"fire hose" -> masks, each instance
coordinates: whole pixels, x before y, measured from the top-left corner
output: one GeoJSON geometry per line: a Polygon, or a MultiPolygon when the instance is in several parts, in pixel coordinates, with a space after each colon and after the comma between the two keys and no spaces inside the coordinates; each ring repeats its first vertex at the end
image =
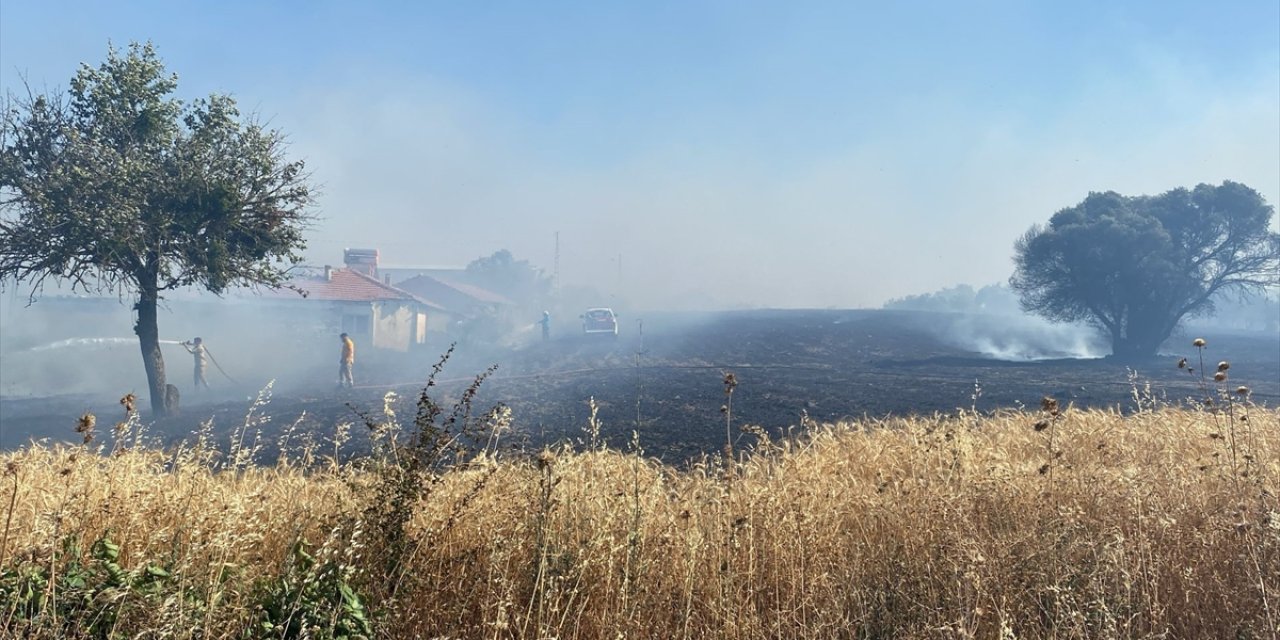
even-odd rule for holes
{"type": "MultiPolygon", "coordinates": [[[[234,378],[227,373],[225,371],[216,360],[207,346],[204,349],[205,356],[212,362],[221,374],[234,384],[239,385],[239,381],[234,378]]],[[[191,342],[176,342],[185,347],[189,346],[191,342]]]]}
{"type": "Polygon", "coordinates": [[[209,359],[215,366],[221,374],[234,384],[239,385],[239,382],[228,374],[223,369],[213,356],[206,346],[205,348],[205,352],[209,359]]]}

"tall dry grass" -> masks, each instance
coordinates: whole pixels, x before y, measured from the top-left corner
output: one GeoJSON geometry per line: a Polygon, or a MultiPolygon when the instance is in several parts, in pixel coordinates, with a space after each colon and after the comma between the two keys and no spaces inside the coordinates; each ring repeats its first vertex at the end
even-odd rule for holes
{"type": "Polygon", "coordinates": [[[503,457],[488,446],[457,464],[403,465],[410,434],[389,420],[376,426],[385,445],[375,457],[343,465],[317,454],[329,446],[305,446],[274,467],[216,456],[206,445],[166,452],[130,441],[77,447],[35,445],[3,455],[0,632],[10,637],[84,637],[699,638],[1275,638],[1280,632],[1280,411],[1251,405],[1241,395],[1202,409],[1147,406],[1132,414],[1045,406],[1040,410],[805,425],[805,435],[779,442],[764,438],[732,460],[712,456],[680,469],[654,462],[640,451],[551,449],[535,456],[503,457]],[[387,493],[411,497],[402,521],[386,516],[387,493]]]}

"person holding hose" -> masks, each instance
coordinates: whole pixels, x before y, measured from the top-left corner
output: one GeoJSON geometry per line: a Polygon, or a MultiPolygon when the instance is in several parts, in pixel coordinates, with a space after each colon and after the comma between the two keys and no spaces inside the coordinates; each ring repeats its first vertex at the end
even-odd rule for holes
{"type": "Polygon", "coordinates": [[[202,387],[209,390],[209,385],[206,378],[206,373],[208,362],[208,353],[200,337],[195,337],[193,340],[181,343],[194,358],[193,386],[197,391],[202,387]]]}
{"type": "Polygon", "coordinates": [[[340,334],[340,338],[342,345],[340,360],[339,377],[338,386],[350,388],[354,385],[352,372],[355,354],[355,344],[346,332],[340,334]]]}

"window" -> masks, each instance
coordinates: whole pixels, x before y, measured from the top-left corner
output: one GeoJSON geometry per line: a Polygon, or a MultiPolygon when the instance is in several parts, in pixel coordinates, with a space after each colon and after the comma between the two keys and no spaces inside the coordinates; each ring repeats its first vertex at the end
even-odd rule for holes
{"type": "Polygon", "coordinates": [[[342,315],[342,326],[341,331],[350,335],[367,337],[370,332],[370,320],[369,316],[364,314],[359,315],[347,314],[342,315]]]}

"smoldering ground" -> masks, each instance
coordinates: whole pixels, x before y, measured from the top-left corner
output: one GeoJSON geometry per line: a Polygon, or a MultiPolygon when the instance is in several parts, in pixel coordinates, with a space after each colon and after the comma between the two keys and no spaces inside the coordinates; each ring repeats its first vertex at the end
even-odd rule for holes
{"type": "Polygon", "coordinates": [[[1108,352],[1104,337],[1094,328],[1077,324],[1051,323],[1038,318],[1022,314],[935,312],[921,312],[929,314],[928,330],[940,341],[991,359],[1003,361],[1030,361],[1060,359],[1087,359],[1104,357],[1108,352]]]}
{"type": "MultiPolygon", "coordinates": [[[[1197,381],[1168,357],[1137,364],[1098,359],[1000,361],[938,338],[938,314],[879,310],[754,310],[700,314],[633,311],[621,314],[619,337],[583,335],[575,315],[554,325],[549,341],[533,330],[518,330],[510,342],[459,341],[431,393],[446,406],[459,399],[476,375],[497,364],[474,400],[477,413],[499,402],[511,407],[515,423],[505,441],[525,446],[585,440],[591,399],[597,404],[601,439],[616,447],[641,446],[647,454],[678,462],[724,446],[724,372],[734,371],[739,381],[733,397],[732,431],[736,446],[750,445],[754,438],[739,428],[753,424],[781,436],[807,419],[822,421],[901,414],[951,413],[960,408],[990,411],[1000,407],[1034,406],[1045,394],[1060,398],[1065,405],[1134,408],[1134,374],[1139,387],[1149,380],[1162,401],[1179,402],[1204,392],[1197,381]]],[[[355,390],[335,391],[337,346],[323,339],[314,373],[293,363],[296,378],[283,373],[267,406],[254,409],[266,443],[276,443],[289,428],[331,448],[339,425],[351,425],[342,451],[355,455],[367,434],[362,415],[381,421],[387,392],[397,394],[392,406],[402,424],[411,423],[419,393],[447,344],[432,344],[416,352],[393,354],[364,349],[357,358],[355,390]]],[[[96,405],[78,398],[4,399],[4,447],[18,446],[32,436],[72,439],[75,417],[90,409],[109,419],[119,413],[119,389],[96,405]]],[[[1208,336],[1207,357],[1232,361],[1230,385],[1249,385],[1256,402],[1280,401],[1280,335],[1253,333],[1208,336]]],[[[169,441],[192,435],[207,420],[220,443],[242,426],[257,391],[246,384],[238,393],[188,404],[180,416],[153,424],[151,434],[169,441]]],[[[217,352],[227,338],[206,330],[210,346],[230,371],[238,373],[244,360],[217,352]]],[[[186,353],[170,361],[170,378],[185,385],[186,353]]],[[[123,366],[141,370],[136,348],[127,348],[123,366]]],[[[1172,353],[1193,354],[1189,342],[1167,346],[1172,353]]],[[[290,356],[277,348],[272,357],[290,356]]]]}
{"type": "MultiPolygon", "coordinates": [[[[1108,338],[1100,329],[1086,323],[1054,322],[1023,312],[1016,294],[1002,283],[978,287],[959,285],[933,292],[894,299],[884,304],[885,309],[921,311],[928,320],[924,327],[936,338],[955,347],[998,360],[1029,361],[1069,358],[1103,358],[1111,352],[1108,338]]],[[[1210,334],[1244,334],[1275,335],[1280,327],[1280,292],[1271,291],[1219,296],[1212,309],[1201,315],[1185,317],[1180,326],[1162,347],[1161,353],[1174,353],[1190,339],[1185,337],[1191,333],[1210,334]]]]}

